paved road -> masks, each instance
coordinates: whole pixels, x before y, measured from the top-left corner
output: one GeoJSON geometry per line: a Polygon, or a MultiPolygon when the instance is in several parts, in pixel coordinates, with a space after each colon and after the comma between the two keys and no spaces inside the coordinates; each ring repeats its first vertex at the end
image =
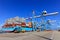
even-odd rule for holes
{"type": "Polygon", "coordinates": [[[58,31],[54,31],[53,34],[53,40],[60,40],[60,32],[58,31]]]}
{"type": "Polygon", "coordinates": [[[26,33],[10,33],[0,34],[0,40],[50,40],[52,33],[53,32],[28,32],[26,33]]]}
{"type": "Polygon", "coordinates": [[[49,32],[32,32],[20,33],[6,33],[0,34],[0,40],[59,40],[60,38],[59,34],[60,36],[60,32],[55,31],[51,31],[49,32]]]}

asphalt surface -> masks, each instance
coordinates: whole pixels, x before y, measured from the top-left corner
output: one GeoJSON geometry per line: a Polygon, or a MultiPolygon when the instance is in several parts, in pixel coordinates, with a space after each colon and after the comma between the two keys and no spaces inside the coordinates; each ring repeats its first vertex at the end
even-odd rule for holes
{"type": "Polygon", "coordinates": [[[53,34],[53,40],[60,40],[60,31],[54,31],[53,34]]]}
{"type": "Polygon", "coordinates": [[[60,36],[60,32],[56,31],[48,31],[50,32],[45,31],[43,32],[31,32],[19,33],[6,33],[0,34],[0,40],[59,40],[60,38],[59,34],[60,36]]]}

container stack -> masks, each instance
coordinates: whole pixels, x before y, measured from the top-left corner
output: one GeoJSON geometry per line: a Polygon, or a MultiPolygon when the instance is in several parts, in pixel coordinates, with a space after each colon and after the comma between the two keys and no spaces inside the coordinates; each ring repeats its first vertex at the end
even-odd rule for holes
{"type": "Polygon", "coordinates": [[[21,25],[22,27],[26,27],[26,23],[24,22],[22,22],[21,25]]]}
{"type": "Polygon", "coordinates": [[[21,26],[26,26],[25,19],[24,18],[20,18],[17,16],[18,17],[10,18],[9,19],[5,21],[4,27],[11,27],[19,26],[23,25],[21,26]]]}
{"type": "Polygon", "coordinates": [[[24,18],[21,18],[17,16],[18,17],[10,18],[9,19],[5,21],[5,23],[3,27],[16,27],[17,26],[26,27],[26,26],[30,28],[32,27],[32,22],[30,22],[26,23],[24,18]]]}

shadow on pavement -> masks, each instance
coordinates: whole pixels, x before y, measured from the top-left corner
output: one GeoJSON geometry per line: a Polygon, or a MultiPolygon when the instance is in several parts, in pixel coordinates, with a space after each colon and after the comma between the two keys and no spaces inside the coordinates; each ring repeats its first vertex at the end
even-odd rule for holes
{"type": "Polygon", "coordinates": [[[52,40],[52,39],[45,37],[44,36],[36,35],[37,36],[48,40],[52,40]]]}

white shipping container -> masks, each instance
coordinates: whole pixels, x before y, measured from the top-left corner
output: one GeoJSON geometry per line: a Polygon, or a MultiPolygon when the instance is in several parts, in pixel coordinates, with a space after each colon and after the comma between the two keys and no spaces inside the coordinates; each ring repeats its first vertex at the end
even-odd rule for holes
{"type": "Polygon", "coordinates": [[[29,26],[29,24],[26,24],[26,26],[29,26]]]}
{"type": "Polygon", "coordinates": [[[8,20],[7,19],[5,23],[11,24],[14,23],[20,24],[21,22],[25,22],[25,19],[24,18],[20,18],[17,16],[18,17],[10,18],[8,20]]]}

